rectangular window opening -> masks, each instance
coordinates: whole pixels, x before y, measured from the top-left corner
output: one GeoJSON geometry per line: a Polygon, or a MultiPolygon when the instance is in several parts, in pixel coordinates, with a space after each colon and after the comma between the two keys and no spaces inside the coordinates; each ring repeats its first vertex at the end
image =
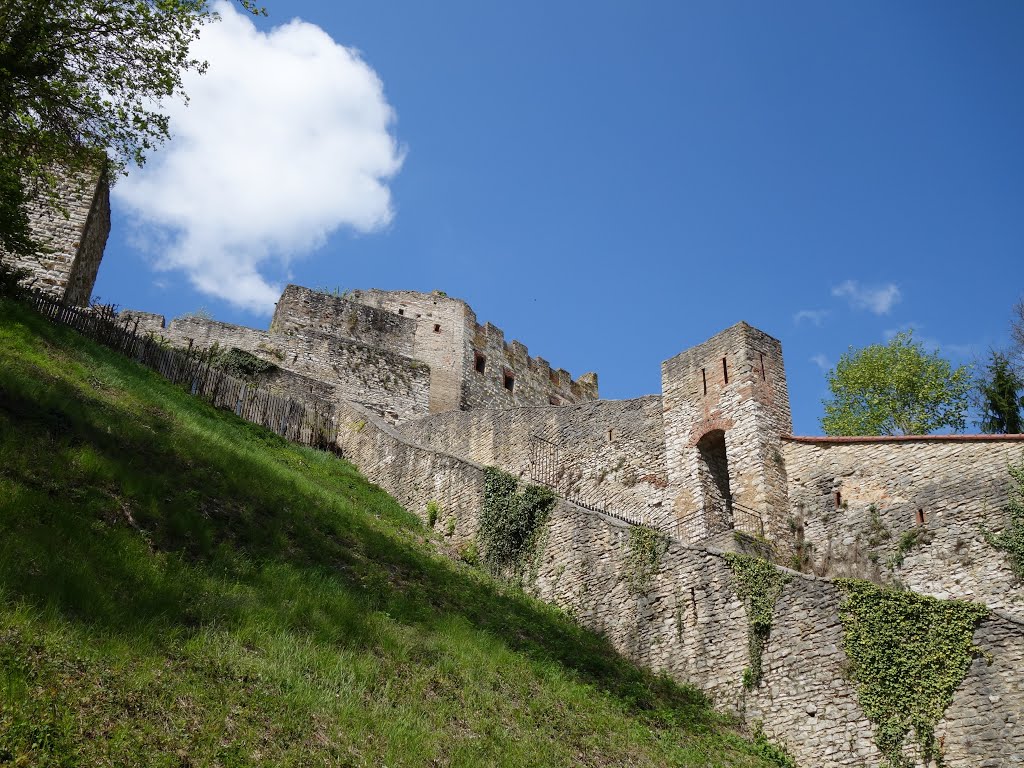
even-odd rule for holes
{"type": "Polygon", "coordinates": [[[760,361],[762,380],[766,380],[766,374],[765,370],[764,357],[763,352],[760,356],[760,361]]]}
{"type": "Polygon", "coordinates": [[[486,356],[476,352],[475,357],[475,369],[477,373],[483,374],[486,369],[486,356]]]}
{"type": "Polygon", "coordinates": [[[398,310],[398,314],[400,315],[404,315],[405,313],[405,312],[404,308],[399,308],[398,310]]]}
{"type": "Polygon", "coordinates": [[[842,503],[842,499],[840,491],[836,491],[834,495],[835,502],[835,506],[837,509],[841,507],[842,503]]]}
{"type": "Polygon", "coordinates": [[[434,325],[433,329],[435,333],[440,333],[441,331],[441,325],[439,324],[434,324],[434,325]]]}
{"type": "Polygon", "coordinates": [[[727,361],[725,357],[722,358],[722,363],[724,382],[727,385],[729,382],[728,376],[727,361]]]}
{"type": "Polygon", "coordinates": [[[917,525],[921,526],[925,524],[926,521],[924,509],[918,509],[916,515],[917,525]]]}
{"type": "Polygon", "coordinates": [[[701,375],[702,373],[703,393],[705,395],[707,395],[707,384],[706,369],[702,368],[701,375]]]}
{"type": "Polygon", "coordinates": [[[504,373],[503,381],[505,389],[511,392],[514,390],[514,384],[515,378],[513,373],[506,370],[504,373]]]}

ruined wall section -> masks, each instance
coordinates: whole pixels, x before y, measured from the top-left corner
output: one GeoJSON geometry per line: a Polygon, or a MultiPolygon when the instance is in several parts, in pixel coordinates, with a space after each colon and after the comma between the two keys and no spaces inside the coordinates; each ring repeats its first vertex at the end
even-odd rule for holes
{"type": "Polygon", "coordinates": [[[302,378],[294,381],[285,376],[267,375],[265,381],[279,389],[299,393],[303,385],[309,391],[305,394],[326,398],[332,401],[347,400],[359,403],[393,423],[420,417],[427,413],[430,385],[430,371],[423,363],[377,348],[345,339],[311,333],[273,333],[196,317],[184,316],[165,324],[163,316],[126,310],[120,316],[134,327],[137,318],[139,332],[151,332],[180,347],[207,349],[215,344],[225,350],[236,348],[250,353],[302,378]]]}
{"type": "MultiPolygon", "coordinates": [[[[760,719],[768,737],[786,746],[802,768],[879,765],[882,757],[872,740],[872,725],[864,716],[849,676],[838,610],[842,595],[828,580],[794,574],[777,602],[763,658],[763,680],[755,690],[746,693],[742,685],[743,670],[748,664],[747,617],[730,570],[719,553],[671,542],[649,584],[639,591],[630,586],[630,527],[618,521],[560,501],[551,515],[536,563],[536,576],[527,585],[538,597],[562,607],[587,627],[605,634],[621,652],[635,661],[709,691],[718,707],[733,712],[749,725],[760,719]]],[[[426,521],[428,501],[439,503],[438,531],[450,531],[449,546],[456,551],[473,540],[483,496],[483,470],[478,465],[411,443],[396,430],[355,405],[339,409],[340,447],[362,472],[426,521]]],[[[994,613],[977,630],[974,641],[992,660],[976,659],[936,731],[944,740],[947,768],[1020,764],[1014,756],[1024,755],[1024,681],[1019,673],[1024,660],[1024,624],[994,613]]]]}
{"type": "Polygon", "coordinates": [[[351,299],[354,294],[334,295],[288,284],[276,305],[270,328],[271,333],[286,335],[291,333],[304,334],[312,333],[324,336],[352,340],[406,357],[414,357],[416,325],[414,321],[351,299]]]}
{"type": "Polygon", "coordinates": [[[414,339],[411,356],[427,364],[431,372],[430,413],[458,410],[461,406],[462,383],[467,373],[468,342],[467,337],[471,311],[466,303],[437,292],[428,294],[412,291],[359,290],[352,293],[353,300],[399,317],[413,325],[414,339]]]}
{"type": "Polygon", "coordinates": [[[1005,554],[989,545],[984,531],[999,532],[1008,524],[1007,502],[1011,481],[1006,466],[1024,461],[1024,436],[964,436],[954,435],[907,438],[790,438],[782,446],[788,477],[793,531],[779,542],[811,571],[828,576],[855,576],[905,587],[941,598],[968,599],[1001,609],[1024,619],[1024,585],[1013,575],[1005,554]]]}
{"type": "Polygon", "coordinates": [[[433,415],[401,425],[402,433],[413,442],[483,465],[494,465],[519,476],[554,487],[558,494],[657,527],[665,524],[664,494],[667,482],[664,460],[664,439],[660,396],[650,396],[633,400],[591,402],[571,405],[490,410],[459,411],[433,415]]]}
{"type": "Polygon", "coordinates": [[[40,200],[30,205],[29,218],[32,234],[47,250],[36,257],[17,258],[0,253],[4,261],[26,269],[30,274],[26,281],[34,287],[52,294],[73,305],[86,306],[89,302],[110,229],[109,185],[105,175],[85,173],[60,179],[56,193],[65,211],[58,210],[40,200]]]}
{"type": "Polygon", "coordinates": [[[517,341],[506,343],[503,331],[490,324],[479,325],[473,310],[462,300],[451,298],[439,292],[425,294],[413,291],[369,291],[353,291],[353,300],[366,302],[375,307],[413,318],[418,324],[414,357],[428,363],[435,374],[433,385],[438,390],[432,394],[431,413],[459,410],[506,408],[567,404],[596,400],[598,393],[596,373],[585,374],[575,381],[564,369],[554,369],[542,358],[530,356],[526,346],[517,341]]]}
{"type": "Polygon", "coordinates": [[[779,447],[781,437],[793,431],[780,341],[742,322],[662,364],[666,458],[673,507],[679,536],[688,541],[701,541],[724,526],[771,538],[784,530],[787,509],[785,471],[779,447]]]}

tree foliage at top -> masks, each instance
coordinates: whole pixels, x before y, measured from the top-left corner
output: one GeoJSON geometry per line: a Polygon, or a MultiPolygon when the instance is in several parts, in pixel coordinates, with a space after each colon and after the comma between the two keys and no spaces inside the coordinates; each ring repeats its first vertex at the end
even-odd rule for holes
{"type": "MultiPolygon", "coordinates": [[[[0,5],[0,185],[0,247],[17,254],[37,250],[28,230],[25,203],[40,196],[56,205],[55,174],[69,175],[106,166],[116,172],[133,163],[142,166],[148,153],[169,137],[169,123],[160,108],[165,99],[182,96],[182,76],[189,71],[203,72],[207,65],[191,56],[188,49],[203,25],[214,18],[206,0],[4,0],[0,5]]],[[[253,13],[262,12],[246,0],[239,2],[253,13]]]]}
{"type": "Polygon", "coordinates": [[[1012,366],[1008,357],[1003,353],[992,351],[985,372],[978,382],[979,405],[981,409],[980,429],[985,433],[1004,434],[1020,434],[1022,430],[1022,407],[1024,407],[1024,380],[1012,366]]]}
{"type": "Polygon", "coordinates": [[[952,367],[949,362],[935,353],[927,352],[919,342],[915,342],[910,331],[897,333],[888,344],[872,345],[845,353],[826,378],[833,399],[823,401],[825,412],[821,425],[826,434],[859,436],[876,435],[921,435],[945,428],[963,432],[971,387],[970,371],[966,366],[952,367]]]}

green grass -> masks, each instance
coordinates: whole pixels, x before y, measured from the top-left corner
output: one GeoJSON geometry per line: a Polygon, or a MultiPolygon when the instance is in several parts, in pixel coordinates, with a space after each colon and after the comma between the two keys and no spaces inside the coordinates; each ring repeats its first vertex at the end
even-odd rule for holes
{"type": "Polygon", "coordinates": [[[274,435],[208,407],[151,373],[7,301],[0,301],[0,766],[357,766],[507,765],[768,766],[694,690],[640,670],[620,657],[604,639],[577,626],[562,613],[438,554],[432,532],[343,460],[288,444],[274,435]]]}

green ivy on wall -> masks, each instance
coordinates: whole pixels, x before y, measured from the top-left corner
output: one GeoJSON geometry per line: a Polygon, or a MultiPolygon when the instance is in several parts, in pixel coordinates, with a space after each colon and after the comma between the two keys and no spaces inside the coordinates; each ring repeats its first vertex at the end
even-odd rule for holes
{"type": "Polygon", "coordinates": [[[652,529],[635,525],[630,527],[626,560],[626,568],[625,579],[632,594],[642,594],[649,590],[653,579],[660,567],[661,560],[668,547],[667,537],[652,529]]]}
{"type": "Polygon", "coordinates": [[[532,552],[539,533],[555,503],[556,497],[550,489],[535,485],[526,485],[521,491],[516,477],[495,467],[486,467],[485,472],[484,504],[480,515],[477,536],[480,560],[495,574],[520,571],[527,556],[532,552]]]}
{"type": "Polygon", "coordinates": [[[1006,553],[1013,571],[1019,580],[1024,580],[1024,462],[1018,465],[1010,465],[1009,472],[1015,484],[1010,490],[1008,507],[1009,519],[1008,523],[1004,530],[998,535],[987,534],[987,538],[990,544],[1006,553]]]}
{"type": "Polygon", "coordinates": [[[785,585],[790,581],[791,577],[778,569],[765,559],[749,555],[730,553],[723,555],[734,576],[737,594],[745,601],[748,623],[749,666],[743,672],[743,685],[749,690],[757,686],[762,678],[762,654],[770,632],[774,607],[785,585]]]}
{"type": "Polygon", "coordinates": [[[933,732],[973,660],[981,651],[972,643],[976,625],[989,614],[985,606],[959,601],[946,601],[914,593],[883,588],[869,582],[841,578],[835,582],[845,594],[839,612],[844,628],[845,652],[851,663],[851,676],[857,687],[858,699],[865,714],[875,727],[875,742],[885,757],[887,768],[908,768],[912,765],[903,750],[907,732],[913,730],[925,764],[942,765],[942,756],[933,732]]]}
{"type": "Polygon", "coordinates": [[[258,380],[263,374],[273,371],[278,370],[278,366],[241,349],[233,347],[227,350],[215,349],[212,353],[213,365],[222,368],[229,374],[252,382],[258,380]]]}

